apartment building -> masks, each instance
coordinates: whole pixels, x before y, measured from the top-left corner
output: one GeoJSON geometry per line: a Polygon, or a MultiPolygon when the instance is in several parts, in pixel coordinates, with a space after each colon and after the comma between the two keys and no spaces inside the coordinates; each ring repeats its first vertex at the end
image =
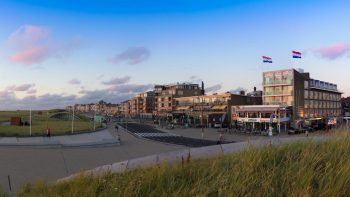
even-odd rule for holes
{"type": "Polygon", "coordinates": [[[204,85],[202,81],[202,87],[200,88],[198,84],[180,83],[168,85],[156,85],[154,89],[154,98],[155,96],[154,105],[154,114],[157,116],[171,116],[171,112],[175,109],[175,98],[190,96],[197,96],[204,95],[204,85]]]}
{"type": "Polygon", "coordinates": [[[212,127],[216,123],[223,123],[228,125],[230,124],[231,110],[231,106],[236,105],[261,105],[262,103],[261,90],[260,93],[255,88],[254,93],[247,95],[243,92],[239,94],[232,94],[228,92],[220,94],[194,96],[174,98],[175,103],[175,107],[173,113],[174,118],[179,120],[181,124],[182,123],[197,124],[202,124],[202,122],[208,126],[206,127],[212,127]]]}
{"type": "Polygon", "coordinates": [[[130,108],[130,113],[131,117],[135,117],[139,115],[141,110],[142,110],[142,100],[140,96],[141,95],[137,95],[133,97],[130,100],[131,105],[130,108]]]}
{"type": "Polygon", "coordinates": [[[155,96],[154,91],[147,91],[149,92],[140,93],[141,101],[142,99],[140,110],[140,117],[145,118],[152,118],[154,108],[154,104],[155,96]]]}
{"type": "Polygon", "coordinates": [[[147,91],[149,92],[145,92],[137,94],[137,95],[132,98],[131,97],[130,115],[133,117],[152,118],[152,115],[154,107],[154,92],[152,91],[147,91]]]}
{"type": "Polygon", "coordinates": [[[120,106],[120,111],[121,115],[125,117],[129,117],[131,113],[131,102],[132,104],[131,100],[127,100],[120,103],[121,108],[120,106]]]}
{"type": "Polygon", "coordinates": [[[266,72],[263,73],[263,105],[278,105],[282,107],[292,106],[292,120],[296,122],[300,122],[300,120],[307,120],[309,121],[317,119],[326,119],[335,118],[341,115],[341,105],[340,101],[342,93],[337,89],[337,85],[332,83],[310,78],[310,74],[302,71],[304,70],[286,69],[287,70],[282,70],[266,72]]]}

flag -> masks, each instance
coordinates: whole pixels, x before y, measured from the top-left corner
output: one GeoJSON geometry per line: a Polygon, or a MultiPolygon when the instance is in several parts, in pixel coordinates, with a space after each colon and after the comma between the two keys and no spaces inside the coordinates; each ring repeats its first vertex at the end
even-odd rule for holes
{"type": "Polygon", "coordinates": [[[296,51],[292,51],[292,54],[293,58],[301,58],[301,52],[296,51]]]}
{"type": "Polygon", "coordinates": [[[263,63],[272,63],[272,58],[266,56],[262,56],[263,60],[263,63]]]}

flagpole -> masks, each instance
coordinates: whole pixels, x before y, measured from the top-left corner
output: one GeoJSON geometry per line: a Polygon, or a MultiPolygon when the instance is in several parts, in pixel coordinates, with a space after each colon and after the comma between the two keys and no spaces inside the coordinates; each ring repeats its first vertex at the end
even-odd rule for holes
{"type": "Polygon", "coordinates": [[[75,109],[74,111],[74,106],[73,104],[72,111],[72,135],[74,132],[74,113],[75,109]]]}
{"type": "Polygon", "coordinates": [[[94,115],[93,119],[94,123],[94,132],[96,129],[96,123],[95,119],[96,113],[96,104],[94,107],[94,115]]]}
{"type": "Polygon", "coordinates": [[[31,116],[32,112],[31,107],[30,109],[30,124],[29,122],[30,126],[30,137],[32,134],[32,114],[31,116]]]}

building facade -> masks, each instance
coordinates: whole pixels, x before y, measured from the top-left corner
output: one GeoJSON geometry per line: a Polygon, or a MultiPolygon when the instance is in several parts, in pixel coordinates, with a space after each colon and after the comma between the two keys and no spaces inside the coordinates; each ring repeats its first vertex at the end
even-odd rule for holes
{"type": "Polygon", "coordinates": [[[176,83],[178,84],[168,85],[156,85],[154,89],[154,112],[153,112],[155,116],[162,117],[171,116],[172,111],[175,110],[175,98],[191,96],[197,96],[204,95],[204,86],[203,82],[201,89],[198,84],[176,83]]]}
{"type": "Polygon", "coordinates": [[[120,103],[120,112],[121,116],[125,117],[129,117],[131,113],[130,114],[131,110],[131,100],[127,100],[120,103]]]}
{"type": "Polygon", "coordinates": [[[147,92],[139,93],[130,100],[131,104],[130,109],[130,115],[133,117],[152,118],[153,111],[154,107],[154,93],[153,91],[149,91],[147,92]]]}
{"type": "Polygon", "coordinates": [[[279,105],[252,105],[250,106],[244,105],[242,106],[232,106],[232,118],[233,122],[232,126],[235,128],[244,128],[244,130],[249,130],[253,132],[258,130],[259,132],[268,130],[270,126],[274,126],[279,131],[284,130],[285,132],[290,125],[291,115],[291,107],[282,107],[279,105]]]}
{"type": "Polygon", "coordinates": [[[338,91],[336,84],[310,78],[310,73],[304,73],[302,70],[288,69],[286,70],[282,70],[266,72],[263,73],[263,105],[278,105],[282,107],[292,107],[292,120],[295,124],[303,120],[311,121],[315,119],[324,119],[335,118],[341,115],[341,105],[340,101],[342,92],[338,91]]]}
{"type": "Polygon", "coordinates": [[[175,119],[179,120],[180,123],[185,123],[201,125],[204,124],[208,127],[212,127],[216,123],[229,125],[231,120],[230,118],[231,114],[231,106],[236,105],[262,105],[262,96],[250,96],[243,94],[232,94],[228,92],[221,94],[205,95],[175,98],[175,107],[173,111],[173,115],[175,119]]]}

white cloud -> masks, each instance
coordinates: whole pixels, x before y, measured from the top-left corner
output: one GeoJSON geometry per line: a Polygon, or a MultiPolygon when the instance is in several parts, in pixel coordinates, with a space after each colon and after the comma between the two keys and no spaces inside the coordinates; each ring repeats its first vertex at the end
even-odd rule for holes
{"type": "Polygon", "coordinates": [[[76,79],[72,79],[68,81],[68,83],[73,85],[77,85],[81,84],[81,81],[80,80],[75,78],[76,79]]]}
{"type": "Polygon", "coordinates": [[[131,47],[126,50],[119,54],[118,54],[111,58],[109,58],[109,62],[118,64],[124,62],[125,62],[130,65],[133,65],[138,64],[147,60],[150,56],[150,50],[144,47],[131,47]]]}
{"type": "Polygon", "coordinates": [[[127,76],[123,77],[115,77],[107,81],[105,81],[101,82],[105,85],[117,85],[124,84],[128,82],[129,82],[131,77],[130,76],[127,76]]]}

